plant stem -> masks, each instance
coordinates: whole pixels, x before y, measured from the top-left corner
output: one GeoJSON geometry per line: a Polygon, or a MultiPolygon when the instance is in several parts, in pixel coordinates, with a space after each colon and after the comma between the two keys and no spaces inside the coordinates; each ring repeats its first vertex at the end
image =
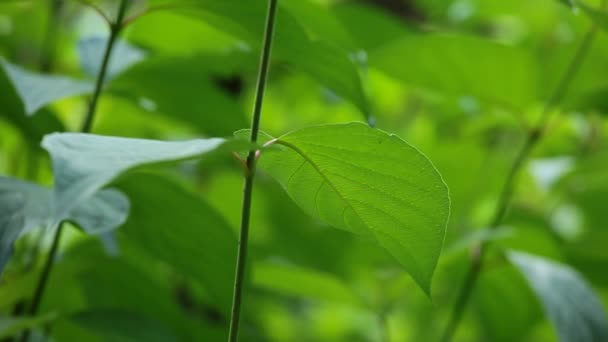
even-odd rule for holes
{"type": "Polygon", "coordinates": [[[102,63],[96,82],[95,89],[90,102],[88,111],[82,126],[81,132],[87,133],[91,131],[98,100],[104,83],[113,47],[123,27],[123,20],[126,12],[127,6],[130,0],[121,0],[117,16],[116,21],[110,24],[110,34],[103,57],[102,63]]]}
{"type": "MultiPolygon", "coordinates": [[[[535,146],[540,140],[544,134],[554,106],[563,98],[589,50],[598,30],[597,24],[593,24],[585,36],[554,91],[547,101],[538,123],[530,130],[509,171],[498,200],[495,212],[488,229],[496,229],[502,222],[511,201],[519,173],[535,146]]],[[[476,283],[479,277],[483,264],[484,256],[489,246],[490,241],[482,241],[473,253],[470,267],[465,277],[446,328],[440,341],[447,342],[451,341],[461,320],[476,283]]]]}
{"type": "MultiPolygon", "coordinates": [[[[256,150],[250,150],[247,157],[242,206],[240,235],[238,243],[238,247],[231,316],[228,340],[230,342],[236,342],[238,337],[245,273],[247,257],[248,241],[251,207],[253,185],[256,163],[256,150]]],[[[262,51],[260,58],[260,64],[258,76],[251,128],[250,141],[254,144],[257,142],[263,101],[269,66],[271,50],[275,21],[277,5],[277,0],[269,0],[262,51]]]]}
{"type": "MultiPolygon", "coordinates": [[[[85,133],[89,133],[91,129],[93,119],[96,112],[98,99],[101,92],[113,46],[122,28],[122,23],[128,4],[131,0],[121,0],[116,21],[110,25],[110,36],[105,50],[101,68],[97,80],[93,96],[90,102],[86,117],[82,127],[81,132],[85,133]]],[[[55,258],[59,248],[62,233],[64,227],[62,221],[58,226],[55,232],[49,253],[43,267],[42,273],[38,281],[31,304],[27,312],[31,316],[36,315],[46,288],[49,276],[51,272],[55,258]]],[[[20,341],[25,342],[29,339],[30,331],[28,328],[22,335],[20,341]]]]}

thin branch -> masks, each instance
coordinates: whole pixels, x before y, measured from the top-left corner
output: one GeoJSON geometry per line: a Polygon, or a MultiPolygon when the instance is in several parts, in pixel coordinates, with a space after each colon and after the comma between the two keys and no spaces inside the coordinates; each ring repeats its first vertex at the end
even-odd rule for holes
{"type": "MultiPolygon", "coordinates": [[[[231,342],[236,342],[238,337],[246,264],[247,258],[248,242],[252,197],[253,183],[257,158],[255,150],[251,150],[248,154],[246,162],[247,168],[244,185],[240,237],[239,237],[232,307],[228,341],[231,342]]],[[[252,119],[250,141],[254,144],[257,142],[263,101],[269,66],[277,5],[277,0],[269,0],[266,21],[262,53],[260,59],[260,64],[252,119]]]]}

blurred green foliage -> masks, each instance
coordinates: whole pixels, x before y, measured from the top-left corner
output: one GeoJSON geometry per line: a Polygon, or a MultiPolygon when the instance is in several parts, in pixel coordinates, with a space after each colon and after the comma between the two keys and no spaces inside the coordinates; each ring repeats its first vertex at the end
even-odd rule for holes
{"type": "MultiPolygon", "coordinates": [[[[480,276],[453,340],[458,341],[607,341],[608,333],[605,310],[608,305],[608,234],[604,212],[608,199],[608,14],[601,1],[510,0],[279,0],[274,47],[262,118],[265,141],[275,136],[300,147],[301,155],[274,145],[263,152],[255,183],[241,341],[438,341],[443,333],[468,268],[480,242],[491,241],[480,276]],[[515,157],[549,101],[553,101],[544,134],[522,166],[507,213],[497,230],[488,227],[515,157]],[[394,134],[414,146],[412,154],[388,160],[395,149],[360,150],[368,141],[350,132],[353,126],[400,146],[384,132],[394,134]],[[593,24],[598,29],[561,97],[550,100],[593,24]],[[299,171],[307,157],[333,173],[333,177],[357,175],[330,191],[324,185],[328,176],[315,174],[312,166],[299,171]],[[362,199],[360,221],[340,221],[351,198],[362,199]],[[425,209],[424,219],[409,215],[405,200],[425,209]],[[444,229],[448,206],[439,174],[450,191],[449,225],[444,229]],[[413,258],[425,255],[423,271],[412,271],[413,258]],[[426,197],[418,187],[440,189],[426,197]],[[360,124],[337,125],[355,121],[376,126],[378,131],[360,124]],[[365,166],[386,172],[365,174],[365,166]],[[391,235],[383,243],[379,233],[391,235]]],[[[31,340],[68,341],[224,341],[227,336],[240,217],[243,174],[240,158],[206,145],[214,137],[231,139],[234,131],[248,129],[267,5],[265,0],[133,0],[126,14],[126,23],[112,55],[93,126],[92,133],[130,138],[191,141],[146,150],[142,158],[127,140],[89,144],[79,135],[47,153],[40,144],[49,133],[79,131],[95,84],[109,33],[104,17],[114,19],[119,0],[0,0],[0,175],[0,258],[13,254],[0,279],[0,340],[34,327],[31,340]],[[25,315],[53,238],[26,210],[15,213],[21,202],[14,178],[71,191],[81,197],[52,202],[48,187],[35,187],[38,212],[70,212],[58,254],[38,316],[25,315]],[[129,214],[119,200],[93,202],[94,192],[108,185],[129,197],[129,214]],[[121,227],[96,237],[85,234],[106,224],[121,227]],[[89,209],[80,218],[71,210],[78,205],[89,209]],[[203,155],[202,159],[181,163],[166,162],[203,155]],[[32,226],[13,244],[26,223],[32,226]],[[131,158],[137,162],[126,165],[113,164],[131,158]]],[[[235,144],[233,149],[246,152],[248,144],[235,144]]],[[[45,138],[61,140],[65,134],[45,138]]]]}

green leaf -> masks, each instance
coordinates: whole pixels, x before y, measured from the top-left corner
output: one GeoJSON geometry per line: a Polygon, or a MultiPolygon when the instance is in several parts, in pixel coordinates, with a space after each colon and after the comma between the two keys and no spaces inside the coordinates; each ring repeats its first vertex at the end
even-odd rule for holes
{"type": "Polygon", "coordinates": [[[28,329],[39,327],[52,321],[56,318],[56,314],[51,313],[36,317],[24,317],[2,318],[0,320],[0,338],[5,339],[3,338],[11,337],[15,336],[24,331],[28,329]]]}
{"type": "Polygon", "coordinates": [[[513,47],[470,36],[430,34],[424,35],[412,34],[382,47],[370,53],[370,66],[375,67],[388,74],[407,83],[434,91],[459,96],[474,96],[483,100],[517,108],[531,104],[537,97],[537,68],[532,57],[523,50],[513,47]]]}
{"type": "MultiPolygon", "coordinates": [[[[109,61],[106,73],[106,82],[112,79],[134,65],[142,61],[146,58],[146,53],[142,50],[131,45],[121,40],[117,40],[113,47],[112,54],[109,61]]],[[[91,37],[78,41],[78,50],[82,69],[90,76],[95,77],[99,74],[107,42],[107,38],[99,37],[91,37]]]]}
{"type": "Polygon", "coordinates": [[[147,99],[152,105],[149,111],[158,112],[193,126],[204,133],[215,136],[222,136],[229,135],[235,130],[246,126],[247,122],[243,109],[235,100],[212,83],[211,73],[207,64],[200,57],[192,58],[168,58],[151,58],[135,66],[114,80],[109,88],[112,93],[132,98],[137,103],[143,98],[147,99]],[[201,98],[195,102],[191,100],[195,98],[201,98]]]}
{"type": "Polygon", "coordinates": [[[75,314],[70,317],[70,321],[101,338],[105,341],[120,342],[135,342],[139,341],[164,342],[177,341],[175,334],[165,327],[162,323],[135,312],[128,312],[117,310],[100,310],[82,312],[75,314]]]}
{"type": "Polygon", "coordinates": [[[91,134],[71,133],[54,133],[45,137],[42,143],[43,147],[48,150],[51,156],[55,178],[54,195],[54,221],[58,222],[64,219],[70,211],[83,201],[89,198],[122,174],[134,168],[154,164],[183,160],[201,156],[218,150],[223,146],[248,146],[243,141],[233,141],[229,145],[225,139],[220,138],[200,139],[177,142],[103,136],[91,134]]]}
{"type": "MultiPolygon", "coordinates": [[[[326,41],[311,39],[305,30],[289,11],[281,6],[278,10],[275,35],[273,45],[273,58],[286,62],[298,69],[303,71],[311,77],[341,96],[354,103],[365,116],[370,115],[370,105],[364,90],[357,66],[349,57],[349,53],[330,44],[326,41]]],[[[172,10],[204,21],[206,25],[210,25],[243,40],[247,50],[259,49],[263,35],[264,21],[266,13],[266,3],[262,1],[247,1],[227,0],[219,2],[212,0],[157,0],[151,2],[151,7],[164,4],[171,4],[172,10]]],[[[287,5],[287,9],[294,10],[303,6],[287,5]]],[[[332,24],[326,23],[336,29],[337,21],[332,24]]],[[[299,9],[302,18],[308,16],[299,9]]]]}
{"type": "Polygon", "coordinates": [[[119,182],[118,186],[128,194],[133,203],[130,217],[121,231],[132,242],[150,255],[169,264],[182,274],[198,281],[208,289],[213,299],[213,303],[217,303],[222,311],[227,313],[230,305],[237,243],[235,235],[223,217],[202,199],[165,178],[148,174],[140,173],[119,182]]]}
{"type": "Polygon", "coordinates": [[[560,340],[566,342],[572,341],[589,342],[608,340],[608,323],[600,301],[592,290],[578,272],[566,265],[560,264],[547,259],[520,252],[508,252],[508,258],[522,273],[543,306],[548,317],[556,330],[560,340]]]}
{"type": "Polygon", "coordinates": [[[358,304],[357,298],[351,289],[339,279],[335,278],[330,274],[291,265],[285,265],[266,263],[256,263],[253,269],[253,278],[252,282],[254,286],[290,296],[302,297],[314,300],[328,301],[345,304],[358,304]]]}
{"type": "Polygon", "coordinates": [[[92,92],[94,87],[93,83],[88,81],[82,81],[63,76],[58,76],[44,75],[29,71],[8,62],[0,57],[0,65],[5,73],[8,77],[21,100],[26,114],[32,115],[45,106],[57,100],[67,97],[86,94],[92,92]]]}
{"type": "Polygon", "coordinates": [[[347,29],[356,42],[357,46],[367,51],[372,51],[386,44],[400,39],[409,34],[407,26],[398,17],[392,16],[387,11],[383,11],[380,7],[371,5],[361,2],[346,2],[334,7],[335,14],[347,29]],[[375,28],[372,30],[368,29],[371,27],[375,28]],[[360,23],[366,23],[364,26],[360,23]]]}
{"type": "Polygon", "coordinates": [[[273,144],[282,146],[281,150],[269,149],[260,159],[260,167],[278,180],[295,202],[309,214],[332,226],[363,235],[374,239],[400,261],[420,286],[429,294],[432,275],[435,269],[444,239],[449,212],[449,201],[448,190],[439,173],[425,156],[409,144],[397,137],[359,123],[310,127],[281,136],[273,144]]]}
{"type": "Polygon", "coordinates": [[[296,66],[299,69],[307,73],[318,82],[355,104],[363,114],[368,118],[371,113],[371,108],[363,89],[358,70],[353,65],[353,63],[345,52],[326,43],[320,41],[294,46],[284,52],[281,56],[289,63],[296,66]]]}
{"type": "MultiPolygon", "coordinates": [[[[53,228],[52,207],[52,189],[34,184],[0,176],[0,274],[12,254],[12,245],[20,236],[35,228],[53,228]]],[[[76,204],[64,218],[77,224],[88,234],[95,235],[106,233],[122,225],[126,220],[129,210],[129,200],[120,192],[114,189],[107,189],[95,193],[92,197],[76,204]]]]}
{"type": "Polygon", "coordinates": [[[339,46],[349,51],[353,51],[355,45],[349,33],[338,19],[327,6],[319,4],[310,0],[289,0],[283,1],[279,4],[299,22],[313,40],[323,40],[339,46]]]}

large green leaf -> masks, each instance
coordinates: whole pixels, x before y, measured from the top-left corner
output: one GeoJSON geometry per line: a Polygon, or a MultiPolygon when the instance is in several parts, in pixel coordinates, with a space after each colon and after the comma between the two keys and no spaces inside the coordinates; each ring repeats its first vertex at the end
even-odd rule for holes
{"type": "MultiPolygon", "coordinates": [[[[40,227],[49,228],[53,225],[52,208],[52,189],[34,184],[0,176],[0,273],[12,254],[12,246],[15,240],[32,229],[40,227]]],[[[129,201],[122,193],[114,189],[107,189],[98,192],[84,201],[77,203],[67,214],[64,218],[77,224],[88,234],[96,235],[108,232],[118,227],[124,223],[129,211],[129,201]]]]}
{"type": "Polygon", "coordinates": [[[138,173],[119,182],[118,186],[126,192],[133,201],[130,218],[121,231],[134,244],[153,257],[161,260],[174,267],[178,272],[203,284],[213,299],[213,305],[218,305],[221,312],[228,313],[232,291],[232,285],[236,255],[236,237],[223,217],[199,197],[185,190],[173,182],[161,177],[142,173],[138,173]]]}
{"type": "Polygon", "coordinates": [[[11,81],[13,86],[20,98],[27,115],[32,115],[45,106],[59,99],[67,97],[86,94],[92,92],[94,88],[93,82],[77,80],[65,76],[45,75],[29,71],[0,58],[0,65],[5,73],[11,81]]]}
{"type": "Polygon", "coordinates": [[[48,150],[51,155],[55,179],[54,192],[54,221],[58,222],[66,218],[67,214],[79,203],[89,198],[102,188],[127,171],[140,166],[188,159],[207,154],[218,150],[223,146],[248,146],[241,141],[232,141],[230,145],[223,138],[197,139],[193,140],[168,142],[164,141],[103,136],[91,134],[71,133],[55,133],[45,137],[42,143],[43,147],[48,150]]]}
{"type": "Polygon", "coordinates": [[[600,301],[589,286],[578,272],[568,266],[554,262],[550,260],[521,252],[510,252],[507,257],[522,273],[543,306],[546,313],[558,334],[560,341],[567,342],[573,341],[582,342],[596,342],[608,340],[608,323],[600,301]]]}
{"type": "Polygon", "coordinates": [[[282,146],[279,150],[270,149],[260,158],[260,167],[277,179],[297,204],[306,211],[329,225],[363,235],[376,240],[403,264],[418,284],[429,294],[432,276],[443,244],[449,212],[449,201],[448,190],[439,173],[425,156],[409,144],[397,137],[359,123],[307,127],[280,137],[272,144],[282,146]]]}
{"type": "Polygon", "coordinates": [[[388,44],[370,53],[370,66],[375,67],[386,73],[414,86],[418,86],[449,95],[466,96],[474,96],[483,100],[518,108],[531,104],[537,97],[535,63],[531,56],[524,50],[478,38],[463,35],[413,34],[388,44]]]}

